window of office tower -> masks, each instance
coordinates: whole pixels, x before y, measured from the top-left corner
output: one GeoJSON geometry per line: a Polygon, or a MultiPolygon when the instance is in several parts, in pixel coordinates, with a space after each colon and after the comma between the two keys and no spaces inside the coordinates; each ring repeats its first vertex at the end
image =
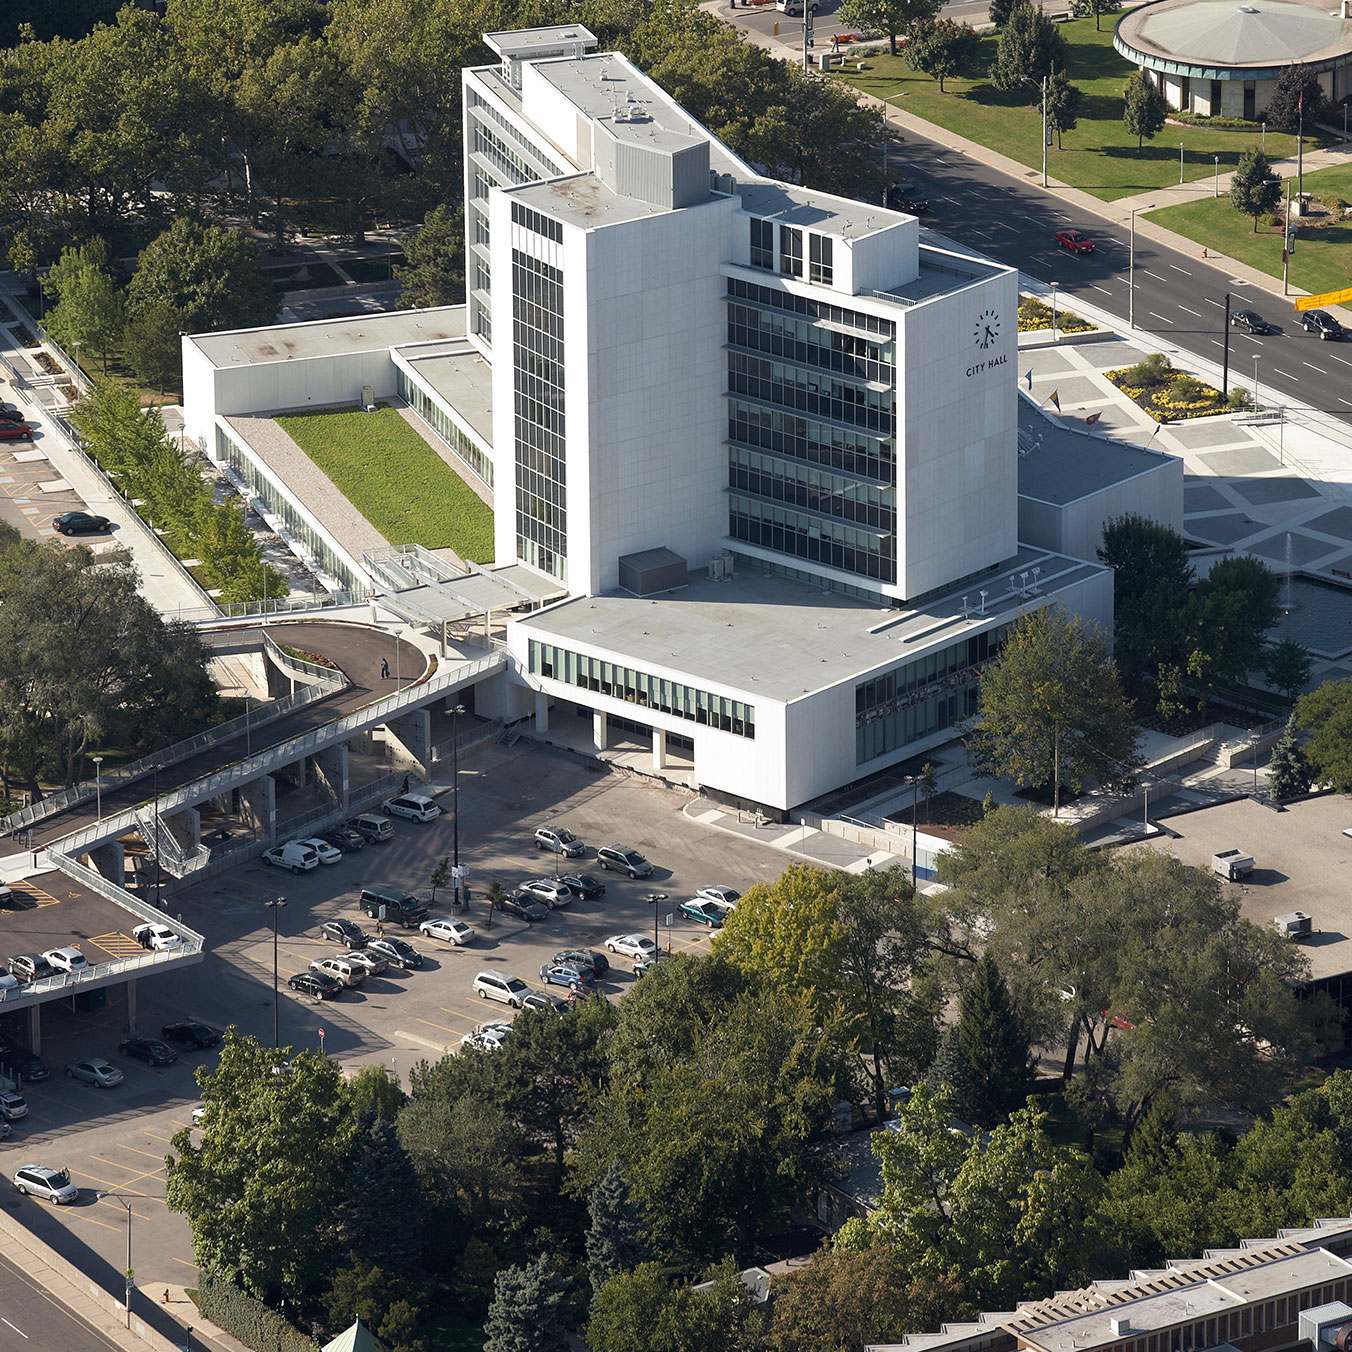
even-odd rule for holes
{"type": "Polygon", "coordinates": [[[566,580],[566,500],[564,440],[563,291],[561,271],[516,248],[512,255],[513,351],[514,370],[517,557],[524,562],[561,581],[566,580]]]}

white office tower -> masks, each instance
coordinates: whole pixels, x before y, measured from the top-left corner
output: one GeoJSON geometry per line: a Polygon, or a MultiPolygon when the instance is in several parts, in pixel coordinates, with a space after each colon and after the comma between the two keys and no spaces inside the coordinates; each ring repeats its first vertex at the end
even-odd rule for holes
{"type": "Polygon", "coordinates": [[[624,555],[665,546],[697,568],[726,549],[884,600],[913,598],[1014,555],[1016,547],[1016,272],[921,244],[915,218],[759,177],[622,56],[594,53],[591,34],[577,26],[487,36],[501,64],[464,72],[470,334],[492,358],[498,560],[517,559],[565,581],[574,596],[614,589],[624,555]]]}

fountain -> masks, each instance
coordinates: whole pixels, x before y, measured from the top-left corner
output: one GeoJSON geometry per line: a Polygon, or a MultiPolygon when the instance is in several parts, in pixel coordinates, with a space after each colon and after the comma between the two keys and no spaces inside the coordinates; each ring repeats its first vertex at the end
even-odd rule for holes
{"type": "Polygon", "coordinates": [[[1295,606],[1293,593],[1292,537],[1291,532],[1287,531],[1285,535],[1285,564],[1282,609],[1285,614],[1290,614],[1295,606]]]}

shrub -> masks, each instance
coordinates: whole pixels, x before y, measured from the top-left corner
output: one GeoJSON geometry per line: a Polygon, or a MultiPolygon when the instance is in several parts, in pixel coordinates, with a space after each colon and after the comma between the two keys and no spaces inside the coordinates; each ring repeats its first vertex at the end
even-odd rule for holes
{"type": "Polygon", "coordinates": [[[1201,400],[1207,387],[1194,377],[1184,373],[1178,373],[1170,383],[1169,391],[1171,398],[1185,404],[1201,400]]]}
{"type": "Polygon", "coordinates": [[[1161,353],[1155,353],[1148,356],[1133,366],[1121,372],[1121,378],[1125,383],[1145,389],[1152,389],[1167,383],[1173,374],[1173,369],[1167,356],[1161,353]]]}
{"type": "Polygon", "coordinates": [[[318,1346],[312,1339],[298,1331],[284,1318],[265,1304],[244,1292],[232,1278],[202,1273],[193,1298],[202,1315],[256,1352],[318,1352],[318,1346]]]}

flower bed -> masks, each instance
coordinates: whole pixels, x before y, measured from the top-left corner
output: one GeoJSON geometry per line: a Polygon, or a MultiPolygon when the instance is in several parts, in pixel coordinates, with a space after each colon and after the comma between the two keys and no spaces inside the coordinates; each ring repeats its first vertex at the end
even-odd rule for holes
{"type": "Polygon", "coordinates": [[[46,374],[59,375],[63,374],[64,368],[48,353],[44,350],[39,350],[34,353],[33,358],[46,374]]]}
{"type": "MultiPolygon", "coordinates": [[[[1052,328],[1052,308],[1040,300],[1029,296],[1020,296],[1018,315],[1018,332],[1044,331],[1052,328]]],[[[1055,330],[1064,333],[1077,333],[1094,331],[1094,325],[1071,312],[1057,306],[1055,330]]]]}
{"type": "Polygon", "coordinates": [[[1185,372],[1176,370],[1163,354],[1153,354],[1134,366],[1105,372],[1107,378],[1155,420],[1161,423],[1213,415],[1248,407],[1251,402],[1248,391],[1237,385],[1226,401],[1219,391],[1185,372]]]}

